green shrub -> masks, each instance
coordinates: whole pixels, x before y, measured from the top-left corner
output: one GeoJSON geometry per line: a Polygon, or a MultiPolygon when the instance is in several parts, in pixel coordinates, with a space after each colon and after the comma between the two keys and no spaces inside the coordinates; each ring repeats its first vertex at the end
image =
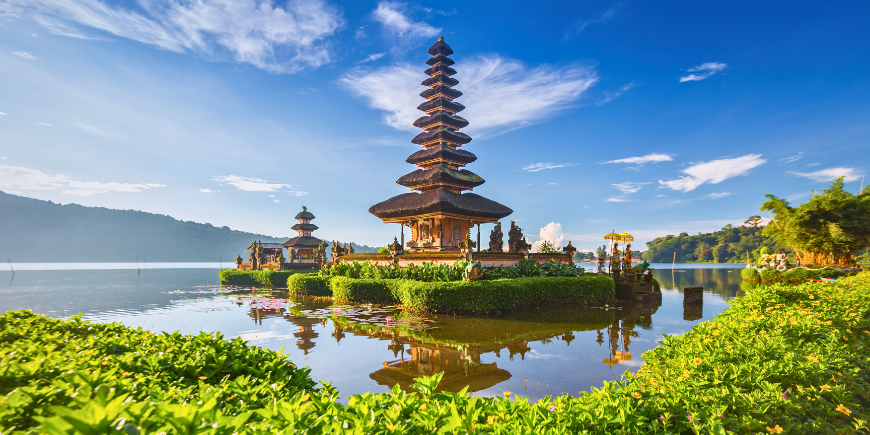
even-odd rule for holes
{"type": "Polygon", "coordinates": [[[661,292],[661,286],[658,280],[654,278],[652,279],[653,291],[656,292],[661,292]]]}
{"type": "Polygon", "coordinates": [[[741,276],[744,281],[752,281],[757,282],[761,280],[760,275],[758,270],[753,268],[742,268],[741,271],[741,276]]]}
{"type": "Polygon", "coordinates": [[[274,271],[268,270],[258,271],[231,269],[223,269],[219,274],[221,282],[225,284],[245,286],[255,286],[259,285],[271,287],[283,287],[287,282],[288,277],[298,272],[295,271],[274,271]]]}
{"type": "Polygon", "coordinates": [[[76,318],[61,322],[21,311],[5,313],[0,320],[0,432],[43,433],[177,433],[221,434],[244,433],[358,433],[387,434],[476,433],[645,434],[866,433],[870,410],[870,333],[870,272],[831,283],[806,283],[796,286],[762,285],[731,301],[731,306],[711,322],[702,322],[682,335],[665,336],[659,346],[643,354],[645,363],[639,371],[575,397],[568,394],[532,401],[505,393],[505,397],[472,397],[465,393],[435,392],[442,375],[416,379],[417,394],[407,394],[397,386],[389,393],[352,395],[345,406],[338,402],[339,393],[327,384],[315,391],[306,369],[297,370],[279,353],[208,335],[154,334],[117,325],[94,325],[76,318]]]}
{"type": "Polygon", "coordinates": [[[751,268],[741,269],[741,275],[743,280],[747,281],[767,283],[780,283],[799,284],[811,279],[830,278],[836,279],[850,275],[850,273],[842,272],[834,270],[819,270],[797,269],[791,269],[784,272],[775,269],[759,270],[751,268]]]}
{"type": "Polygon", "coordinates": [[[333,296],[336,300],[348,302],[361,303],[388,304],[393,304],[397,302],[392,293],[406,280],[386,279],[357,279],[339,276],[329,279],[329,285],[333,296]]]}
{"type": "Polygon", "coordinates": [[[556,303],[577,303],[597,301],[612,301],[615,297],[615,284],[611,278],[604,276],[589,277],[561,278],[551,277],[537,277],[467,282],[440,282],[426,283],[408,280],[403,282],[394,298],[413,311],[436,313],[460,313],[483,314],[556,303]]]}
{"type": "MultiPolygon", "coordinates": [[[[393,264],[385,265],[377,265],[369,261],[363,263],[343,261],[342,262],[325,264],[319,273],[326,276],[344,276],[352,278],[381,279],[408,279],[427,282],[436,281],[449,282],[463,280],[463,273],[468,263],[464,261],[457,261],[452,264],[445,264],[426,262],[419,266],[411,265],[401,267],[393,264]]],[[[512,266],[506,267],[490,267],[483,270],[483,280],[490,280],[508,278],[545,276],[558,277],[570,277],[583,276],[585,270],[572,264],[566,264],[552,260],[546,263],[541,263],[531,259],[525,259],[512,266]]]]}
{"type": "Polygon", "coordinates": [[[307,274],[301,273],[290,275],[286,282],[288,293],[300,295],[317,296],[333,296],[330,286],[330,276],[321,276],[311,273],[307,274]]]}

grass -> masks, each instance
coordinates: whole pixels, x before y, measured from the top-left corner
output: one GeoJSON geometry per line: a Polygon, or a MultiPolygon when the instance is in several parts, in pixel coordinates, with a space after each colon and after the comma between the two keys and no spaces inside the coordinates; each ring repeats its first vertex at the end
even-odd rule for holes
{"type": "Polygon", "coordinates": [[[397,387],[388,393],[352,395],[345,406],[336,402],[339,395],[328,383],[315,388],[305,369],[296,369],[281,354],[208,335],[154,334],[117,325],[94,325],[75,319],[61,322],[23,311],[8,312],[0,318],[0,391],[0,433],[159,433],[319,433],[339,432],[389,434],[412,433],[701,434],[751,434],[866,433],[870,392],[870,272],[828,283],[759,286],[737,300],[715,320],[701,323],[684,334],[664,337],[659,346],[644,354],[646,364],[635,374],[576,396],[565,394],[532,402],[509,394],[493,398],[471,397],[465,393],[434,393],[441,375],[417,379],[416,394],[407,394],[397,387]]]}

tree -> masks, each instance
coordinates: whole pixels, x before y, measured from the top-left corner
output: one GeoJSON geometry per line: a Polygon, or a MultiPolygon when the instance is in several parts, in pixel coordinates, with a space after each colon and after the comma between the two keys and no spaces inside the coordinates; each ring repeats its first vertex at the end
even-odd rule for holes
{"type": "Polygon", "coordinates": [[[804,264],[829,264],[847,267],[853,263],[852,256],[860,250],[870,246],[870,192],[863,192],[855,196],[844,190],[844,176],[833,181],[830,187],[820,194],[816,192],[808,202],[797,207],[791,207],[787,201],[770,194],[766,195],[767,201],[761,206],[761,210],[772,213],[772,222],[762,231],[765,235],[794,250],[804,264]]]}
{"type": "Polygon", "coordinates": [[[763,222],[761,216],[757,215],[753,215],[755,216],[750,216],[744,223],[745,225],[750,226],[756,228],[763,226],[763,222]]]}
{"type": "Polygon", "coordinates": [[[560,252],[557,248],[556,250],[554,243],[549,240],[544,239],[541,243],[541,244],[538,250],[539,253],[558,253],[560,252]]]}
{"type": "Polygon", "coordinates": [[[607,253],[607,245],[602,245],[602,246],[596,249],[596,253],[597,257],[595,258],[606,258],[608,254],[607,253]]]}

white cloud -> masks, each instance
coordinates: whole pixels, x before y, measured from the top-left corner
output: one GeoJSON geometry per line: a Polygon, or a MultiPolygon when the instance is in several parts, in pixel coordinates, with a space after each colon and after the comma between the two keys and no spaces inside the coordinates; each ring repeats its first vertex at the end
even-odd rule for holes
{"type": "Polygon", "coordinates": [[[605,200],[608,202],[630,202],[632,201],[622,196],[615,196],[617,197],[612,197],[605,200]]]}
{"type": "Polygon", "coordinates": [[[565,39],[568,39],[581,33],[590,25],[604,25],[611,21],[615,15],[616,11],[622,4],[619,4],[590,18],[584,18],[582,17],[579,19],[569,27],[565,34],[565,39]]]}
{"type": "Polygon", "coordinates": [[[560,168],[564,167],[568,167],[578,165],[575,163],[566,163],[556,164],[548,162],[546,163],[533,163],[529,165],[523,166],[521,169],[530,172],[535,172],[548,169],[560,168]]]}
{"type": "Polygon", "coordinates": [[[309,192],[305,191],[294,190],[290,190],[285,192],[293,196],[299,197],[303,196],[308,195],[309,192]]]}
{"type": "Polygon", "coordinates": [[[0,117],[5,116],[7,116],[7,114],[3,112],[0,112],[0,117]]]}
{"type": "Polygon", "coordinates": [[[37,60],[37,57],[36,57],[31,54],[27,52],[15,52],[12,54],[14,54],[20,57],[31,60],[37,60]]]}
{"type": "Polygon", "coordinates": [[[157,187],[165,187],[164,185],[151,183],[143,184],[138,183],[98,182],[86,182],[76,181],[67,176],[61,174],[53,175],[46,174],[41,171],[22,167],[0,166],[0,190],[46,190],[65,189],[59,193],[77,196],[89,196],[101,193],[120,192],[135,193],[157,187]]]}
{"type": "Polygon", "coordinates": [[[634,81],[623,86],[619,89],[615,91],[607,91],[603,92],[603,98],[596,102],[596,106],[600,106],[608,103],[621,96],[621,95],[635,86],[634,81]]]}
{"type": "Polygon", "coordinates": [[[761,154],[751,154],[740,157],[727,159],[719,159],[704,163],[697,163],[681,171],[687,175],[676,180],[664,181],[659,180],[660,187],[668,188],[674,190],[686,192],[692,191],[699,186],[706,183],[715,184],[719,183],[727,179],[746,174],[750,170],[763,164],[767,161],[761,158],[761,154]]]}
{"type": "Polygon", "coordinates": [[[810,163],[805,166],[818,166],[822,164],[819,162],[813,162],[815,163],[810,163]]]}
{"type": "Polygon", "coordinates": [[[624,163],[628,164],[632,164],[636,165],[641,166],[647,163],[655,163],[668,161],[672,161],[673,159],[670,155],[661,153],[652,153],[642,156],[632,157],[608,161],[602,162],[602,164],[624,163]]]}
{"type": "Polygon", "coordinates": [[[8,158],[6,157],[0,157],[0,160],[5,160],[8,158]]]}
{"type": "Polygon", "coordinates": [[[280,200],[273,200],[274,203],[279,203],[282,201],[280,200]]]}
{"type": "Polygon", "coordinates": [[[711,193],[704,196],[704,198],[711,199],[716,199],[728,196],[733,194],[730,192],[719,192],[717,193],[711,193]]]}
{"type": "Polygon", "coordinates": [[[219,60],[226,57],[276,73],[293,73],[307,67],[316,67],[331,61],[331,37],[345,24],[339,10],[321,0],[291,0],[276,6],[271,1],[243,0],[143,0],[136,3],[136,8],[117,6],[115,2],[96,0],[10,0],[11,6],[7,7],[13,14],[33,16],[51,32],[77,37],[84,36],[75,31],[64,30],[76,26],[94,28],[119,36],[180,53],[191,51],[210,59],[219,60]]]}
{"type": "Polygon", "coordinates": [[[266,180],[252,177],[244,177],[232,175],[227,176],[216,176],[212,179],[220,183],[225,183],[234,186],[239,190],[257,192],[268,192],[279,191],[283,189],[293,189],[292,185],[287,184],[271,183],[266,180]]]}
{"type": "Polygon", "coordinates": [[[653,183],[650,182],[624,182],[622,183],[612,184],[613,187],[619,190],[624,194],[628,194],[635,193],[640,190],[643,186],[648,185],[653,183]]]}
{"type": "Polygon", "coordinates": [[[268,195],[268,197],[270,197],[274,198],[276,196],[274,195],[270,195],[272,194],[268,195]]]}
{"type": "Polygon", "coordinates": [[[552,182],[548,183],[548,185],[557,185],[559,184],[555,182],[552,182]]]}
{"type": "Polygon", "coordinates": [[[693,68],[686,70],[691,73],[699,73],[697,74],[691,74],[679,78],[679,82],[698,81],[704,80],[723,70],[727,67],[728,64],[716,62],[707,62],[693,68]]]}
{"type": "Polygon", "coordinates": [[[38,125],[46,126],[50,126],[53,124],[45,123],[35,123],[38,125]]]}
{"type": "Polygon", "coordinates": [[[381,1],[372,13],[373,19],[381,24],[385,34],[393,41],[393,50],[401,52],[409,49],[417,44],[421,40],[438,36],[442,29],[434,27],[424,22],[414,22],[406,15],[407,9],[407,4],[397,2],[381,1]]]}
{"type": "Polygon", "coordinates": [[[788,172],[788,173],[801,177],[807,178],[817,182],[829,182],[839,177],[844,177],[846,182],[858,181],[863,173],[855,168],[845,167],[835,167],[807,173],[801,172],[788,172]]]}
{"type": "Polygon", "coordinates": [[[659,194],[661,195],[656,195],[655,198],[663,197],[667,197],[669,195],[659,194]]]}
{"type": "Polygon", "coordinates": [[[213,190],[206,188],[203,188],[199,189],[201,193],[208,193],[206,194],[217,193],[221,191],[219,190],[213,190]]]}
{"type": "Polygon", "coordinates": [[[540,239],[532,244],[532,252],[538,252],[543,241],[546,240],[551,242],[557,249],[561,249],[565,234],[563,233],[561,224],[552,222],[540,229],[539,235],[540,239]]]}
{"type": "Polygon", "coordinates": [[[778,160],[785,163],[790,163],[801,159],[804,153],[803,152],[799,152],[799,153],[793,156],[788,157],[778,160]]]}
{"type": "Polygon", "coordinates": [[[385,56],[386,53],[382,52],[380,53],[375,53],[368,56],[364,59],[356,63],[365,63],[375,61],[380,59],[385,56]]]}
{"type": "MultiPolygon", "coordinates": [[[[492,55],[475,57],[463,61],[454,67],[458,72],[455,77],[461,82],[456,88],[465,94],[457,100],[468,108],[460,114],[470,121],[469,133],[498,128],[500,133],[529,125],[534,122],[551,116],[556,112],[572,105],[598,80],[597,74],[590,68],[576,64],[558,68],[547,65],[529,68],[518,61],[492,55]]],[[[426,66],[399,64],[375,69],[360,67],[352,69],[340,78],[339,82],[355,95],[368,101],[370,106],[385,112],[384,123],[399,130],[419,131],[412,122],[423,114],[415,108],[424,100],[418,95],[424,88],[420,84],[426,77],[422,72],[426,66]]]]}

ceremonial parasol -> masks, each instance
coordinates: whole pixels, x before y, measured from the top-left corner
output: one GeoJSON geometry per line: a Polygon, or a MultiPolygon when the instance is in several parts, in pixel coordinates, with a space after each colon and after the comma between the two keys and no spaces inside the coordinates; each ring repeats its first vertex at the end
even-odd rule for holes
{"type": "Polygon", "coordinates": [[[609,233],[604,236],[604,240],[612,240],[617,241],[621,240],[621,235],[616,233],[614,232],[609,233]]]}
{"type": "Polygon", "coordinates": [[[624,232],[621,234],[617,236],[619,236],[621,241],[626,242],[633,242],[634,240],[633,236],[627,233],[628,232],[624,232]]]}

